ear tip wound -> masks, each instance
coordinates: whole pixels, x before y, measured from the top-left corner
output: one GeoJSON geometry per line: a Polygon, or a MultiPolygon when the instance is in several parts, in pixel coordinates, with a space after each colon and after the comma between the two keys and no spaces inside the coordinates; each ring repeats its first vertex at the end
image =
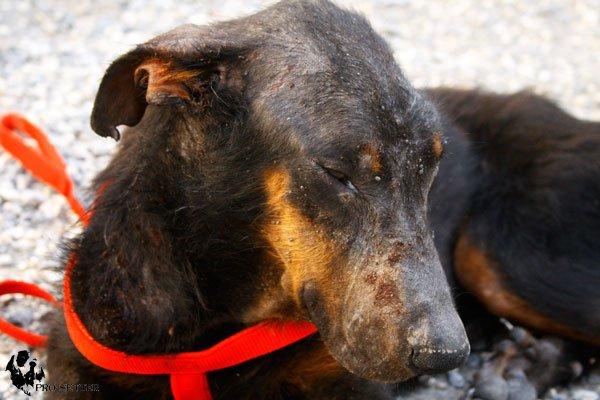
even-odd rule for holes
{"type": "Polygon", "coordinates": [[[93,131],[99,135],[103,137],[112,137],[115,141],[119,141],[121,136],[116,126],[111,125],[107,125],[100,123],[92,121],[91,126],[93,131]]]}
{"type": "Polygon", "coordinates": [[[113,126],[114,127],[110,127],[109,130],[110,134],[106,136],[108,136],[112,137],[115,141],[119,141],[121,135],[117,128],[113,126]]]}

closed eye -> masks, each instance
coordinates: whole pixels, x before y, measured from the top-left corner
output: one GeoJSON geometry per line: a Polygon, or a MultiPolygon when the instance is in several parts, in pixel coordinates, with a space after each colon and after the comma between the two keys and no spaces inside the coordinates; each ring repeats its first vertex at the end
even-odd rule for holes
{"type": "Polygon", "coordinates": [[[322,168],[324,172],[339,183],[345,186],[345,188],[355,193],[359,192],[347,175],[337,170],[330,168],[324,166],[320,164],[317,164],[322,168]]]}

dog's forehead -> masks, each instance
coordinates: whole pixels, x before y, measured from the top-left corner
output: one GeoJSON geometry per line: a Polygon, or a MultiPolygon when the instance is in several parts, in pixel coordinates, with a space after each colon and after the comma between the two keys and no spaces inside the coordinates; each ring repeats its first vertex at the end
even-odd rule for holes
{"type": "Polygon", "coordinates": [[[265,119],[285,125],[300,133],[310,133],[310,139],[318,138],[339,142],[341,138],[350,144],[367,140],[385,142],[402,140],[415,133],[409,126],[417,119],[428,119],[421,111],[423,100],[402,74],[387,44],[373,30],[365,18],[326,3],[320,3],[317,7],[302,10],[291,17],[287,15],[269,21],[261,44],[255,51],[249,75],[251,79],[253,106],[265,119]]]}
{"type": "Polygon", "coordinates": [[[148,44],[152,47],[177,53],[185,53],[187,57],[206,57],[206,51],[212,54],[230,53],[240,55],[244,61],[241,73],[246,81],[247,96],[252,113],[262,125],[294,132],[297,140],[318,140],[321,146],[327,141],[355,145],[365,141],[376,142],[397,142],[415,137],[428,129],[419,129],[433,121],[427,105],[403,75],[385,41],[375,33],[366,19],[359,15],[340,8],[327,1],[285,1],[245,18],[202,27],[191,25],[181,26],[154,39],[148,44]]]}

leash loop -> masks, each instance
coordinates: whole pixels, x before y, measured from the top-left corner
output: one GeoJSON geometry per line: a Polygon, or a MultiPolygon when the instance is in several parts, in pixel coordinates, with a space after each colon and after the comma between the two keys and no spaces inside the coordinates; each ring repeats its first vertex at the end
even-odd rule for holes
{"type": "MultiPolygon", "coordinates": [[[[53,295],[34,284],[15,280],[7,280],[3,281],[0,281],[0,296],[6,294],[22,294],[43,299],[55,306],[59,304],[55,297],[53,295]]],[[[2,318],[0,318],[0,331],[12,337],[17,340],[25,343],[32,347],[44,347],[47,341],[47,336],[30,332],[13,324],[2,318]]]]}
{"type": "Polygon", "coordinates": [[[83,206],[74,195],[74,185],[66,170],[65,162],[43,132],[37,127],[20,115],[12,113],[4,116],[0,121],[0,145],[17,160],[37,179],[51,187],[66,198],[71,208],[85,224],[88,219],[88,215],[83,206]],[[35,147],[28,144],[18,132],[31,138],[35,141],[35,147]]]}

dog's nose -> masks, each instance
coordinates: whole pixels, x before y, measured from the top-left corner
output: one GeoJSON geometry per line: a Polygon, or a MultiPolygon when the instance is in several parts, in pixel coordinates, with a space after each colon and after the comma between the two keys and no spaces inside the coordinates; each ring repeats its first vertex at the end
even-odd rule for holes
{"type": "Polygon", "coordinates": [[[458,347],[427,346],[413,348],[412,363],[418,373],[433,373],[444,372],[455,368],[461,365],[466,359],[470,352],[469,344],[466,342],[458,347]]]}
{"type": "Polygon", "coordinates": [[[412,359],[411,359],[413,367],[417,373],[432,373],[448,371],[461,365],[466,359],[470,352],[470,346],[462,323],[456,314],[452,312],[442,317],[438,315],[437,318],[430,319],[428,324],[429,330],[427,339],[424,343],[413,346],[412,359]]]}

